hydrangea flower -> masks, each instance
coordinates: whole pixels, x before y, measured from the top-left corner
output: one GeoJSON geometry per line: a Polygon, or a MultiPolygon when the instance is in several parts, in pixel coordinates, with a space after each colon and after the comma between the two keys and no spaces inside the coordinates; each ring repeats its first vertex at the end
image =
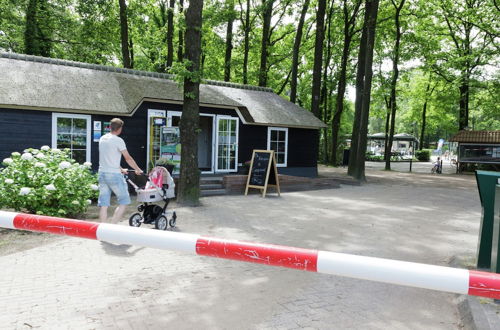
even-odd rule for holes
{"type": "Polygon", "coordinates": [[[20,189],[20,193],[18,194],[22,195],[26,195],[30,193],[31,192],[31,188],[27,187],[23,187],[20,189]]]}
{"type": "Polygon", "coordinates": [[[37,162],[33,165],[36,167],[42,168],[47,166],[43,163],[41,162],[37,162]]]}
{"type": "Polygon", "coordinates": [[[22,153],[21,159],[26,160],[31,160],[33,159],[33,155],[31,153],[27,152],[23,154],[22,153]]]}
{"type": "Polygon", "coordinates": [[[61,151],[61,150],[56,148],[52,148],[52,152],[55,153],[60,153],[61,151]]]}
{"type": "Polygon", "coordinates": [[[39,159],[41,159],[45,158],[45,155],[41,153],[37,153],[35,157],[39,159]]]}
{"type": "Polygon", "coordinates": [[[56,189],[56,187],[52,184],[48,184],[50,185],[46,185],[45,188],[47,190],[51,191],[55,191],[56,189]]]}
{"type": "Polygon", "coordinates": [[[13,163],[13,159],[9,158],[5,158],[3,161],[4,164],[9,165],[13,163]]]}
{"type": "Polygon", "coordinates": [[[59,168],[62,169],[66,169],[70,167],[71,167],[71,163],[67,161],[63,161],[59,164],[59,168]]]}
{"type": "Polygon", "coordinates": [[[75,205],[79,205],[81,204],[77,201],[75,200],[71,202],[73,203],[71,204],[75,205]]]}
{"type": "Polygon", "coordinates": [[[40,148],[40,149],[44,151],[47,151],[51,149],[49,146],[45,145],[40,148]]]}
{"type": "Polygon", "coordinates": [[[90,199],[86,201],[88,205],[91,205],[92,203],[92,201],[90,199]]]}
{"type": "Polygon", "coordinates": [[[93,184],[91,184],[90,187],[92,190],[98,190],[99,189],[97,185],[93,184]]]}
{"type": "Polygon", "coordinates": [[[13,179],[5,179],[5,181],[3,181],[7,184],[11,184],[15,182],[14,181],[13,179]]]}
{"type": "Polygon", "coordinates": [[[90,168],[92,165],[92,163],[90,162],[84,162],[83,165],[90,168]]]}
{"type": "Polygon", "coordinates": [[[15,157],[22,155],[18,152],[12,152],[11,155],[15,157]]]}

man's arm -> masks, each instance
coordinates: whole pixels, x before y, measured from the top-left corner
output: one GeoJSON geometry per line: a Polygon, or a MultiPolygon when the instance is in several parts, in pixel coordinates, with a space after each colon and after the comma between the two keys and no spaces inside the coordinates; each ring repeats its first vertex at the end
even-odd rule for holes
{"type": "Polygon", "coordinates": [[[138,166],[135,161],[130,155],[126,149],[124,150],[121,151],[121,152],[124,158],[128,165],[132,167],[138,175],[143,173],[143,172],[138,166]]]}

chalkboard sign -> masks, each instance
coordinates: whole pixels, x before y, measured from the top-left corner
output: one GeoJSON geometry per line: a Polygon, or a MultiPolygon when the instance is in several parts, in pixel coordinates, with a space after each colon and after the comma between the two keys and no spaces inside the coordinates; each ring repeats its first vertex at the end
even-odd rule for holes
{"type": "Polygon", "coordinates": [[[273,150],[254,150],[248,176],[245,194],[246,196],[248,193],[248,189],[251,188],[261,189],[264,198],[268,187],[269,186],[276,187],[279,196],[280,192],[277,170],[275,155],[273,150]]]}

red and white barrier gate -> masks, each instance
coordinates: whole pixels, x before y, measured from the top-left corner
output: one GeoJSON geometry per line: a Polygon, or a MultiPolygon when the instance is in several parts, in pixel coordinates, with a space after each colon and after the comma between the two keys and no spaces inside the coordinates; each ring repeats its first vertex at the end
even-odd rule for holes
{"type": "Polygon", "coordinates": [[[212,238],[197,235],[163,231],[109,224],[0,211],[0,227],[50,233],[92,239],[114,243],[135,245],[191,253],[201,255],[291,268],[302,270],[415,287],[441,291],[500,299],[500,274],[453,268],[362,256],[273,245],[212,238]]]}

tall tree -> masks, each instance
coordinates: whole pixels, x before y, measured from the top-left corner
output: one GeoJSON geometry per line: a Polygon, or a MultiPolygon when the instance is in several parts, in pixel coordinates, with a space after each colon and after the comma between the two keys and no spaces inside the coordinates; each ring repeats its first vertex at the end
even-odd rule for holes
{"type": "Polygon", "coordinates": [[[313,70],[312,95],[311,109],[314,115],[319,118],[320,114],[320,96],[321,80],[321,76],[323,61],[324,25],[326,9],[326,0],[319,0],[318,4],[318,8],[316,16],[316,35],[315,39],[314,60],[313,70]]]}
{"type": "MultiPolygon", "coordinates": [[[[183,57],[184,29],[180,26],[179,25],[178,32],[178,49],[177,53],[178,61],[181,62],[182,62],[183,57]]],[[[182,17],[184,9],[184,0],[180,0],[179,3],[179,13],[180,17],[182,17]]]]}
{"type": "Polygon", "coordinates": [[[49,9],[49,4],[47,0],[29,0],[28,3],[26,13],[26,27],[24,37],[25,50],[26,54],[50,57],[52,47],[51,40],[52,28],[50,25],[51,19],[49,9]]]}
{"type": "Polygon", "coordinates": [[[241,24],[243,28],[244,34],[243,67],[242,72],[243,84],[248,84],[248,65],[250,46],[250,41],[251,21],[250,17],[251,5],[251,0],[246,0],[245,16],[243,19],[243,8],[240,0],[240,18],[241,24]]]}
{"type": "Polygon", "coordinates": [[[200,63],[202,19],[203,0],[190,0],[189,5],[186,11],[185,56],[187,73],[184,78],[183,100],[183,108],[180,125],[181,139],[181,161],[179,187],[177,200],[181,203],[189,205],[197,205],[199,201],[199,195],[200,191],[199,184],[200,173],[198,167],[198,144],[199,114],[199,86],[201,78],[200,73],[200,63]]]}
{"type": "Polygon", "coordinates": [[[342,114],[344,110],[344,99],[347,82],[347,69],[350,55],[352,39],[357,32],[356,29],[356,19],[363,0],[356,0],[351,8],[349,8],[348,0],[343,0],[343,35],[344,33],[343,47],[338,81],[334,115],[332,121],[332,136],[331,159],[331,163],[336,166],[338,161],[337,159],[338,139],[342,114]]]}
{"type": "Polygon", "coordinates": [[[298,25],[296,35],[294,41],[292,57],[292,67],[290,85],[290,102],[296,103],[297,86],[298,72],[299,61],[300,47],[302,41],[303,29],[306,14],[309,6],[310,0],[304,0],[298,25]]]}
{"type": "Polygon", "coordinates": [[[124,68],[131,68],[131,64],[129,46],[129,38],[127,10],[126,0],[119,0],[120,14],[120,22],[121,42],[122,60],[124,68]]]}
{"type": "Polygon", "coordinates": [[[395,120],[397,108],[397,94],[396,89],[399,76],[400,43],[402,34],[401,27],[401,10],[402,10],[406,0],[401,0],[398,4],[396,0],[390,0],[395,10],[394,16],[395,30],[395,40],[392,57],[393,63],[391,86],[391,90],[389,102],[390,114],[390,131],[388,137],[386,133],[385,141],[387,142],[385,146],[385,169],[390,171],[391,167],[390,164],[392,147],[395,129],[395,120]]]}
{"type": "Polygon", "coordinates": [[[230,81],[231,71],[231,56],[233,47],[232,43],[233,35],[233,24],[235,17],[234,0],[227,0],[226,3],[227,9],[226,14],[227,12],[227,18],[226,41],[225,55],[224,66],[224,81],[230,81]]]}
{"type": "Polygon", "coordinates": [[[427,109],[430,97],[431,97],[434,90],[436,86],[436,83],[431,89],[431,79],[432,75],[433,74],[429,73],[429,78],[426,86],[424,102],[422,108],[421,129],[420,142],[419,146],[419,150],[422,150],[423,148],[425,134],[427,115],[427,109]]]}
{"type": "Polygon", "coordinates": [[[263,26],[262,28],[261,51],[260,61],[259,80],[259,86],[267,86],[268,67],[267,64],[269,53],[270,43],[270,39],[271,21],[273,14],[273,8],[274,0],[262,0],[263,9],[262,18],[262,22],[263,26]]]}
{"type": "Polygon", "coordinates": [[[173,38],[174,34],[174,23],[173,25],[174,8],[175,0],[170,0],[169,3],[169,7],[167,13],[167,62],[166,64],[167,68],[171,68],[172,66],[174,54],[173,38]]]}
{"type": "Polygon", "coordinates": [[[356,77],[355,119],[354,121],[349,161],[348,174],[361,181],[365,181],[365,158],[367,142],[368,120],[370,107],[371,87],[373,72],[372,68],[373,60],[373,54],[376,32],[376,24],[378,12],[379,0],[365,0],[365,11],[363,29],[358,56],[358,65],[356,77]]]}

